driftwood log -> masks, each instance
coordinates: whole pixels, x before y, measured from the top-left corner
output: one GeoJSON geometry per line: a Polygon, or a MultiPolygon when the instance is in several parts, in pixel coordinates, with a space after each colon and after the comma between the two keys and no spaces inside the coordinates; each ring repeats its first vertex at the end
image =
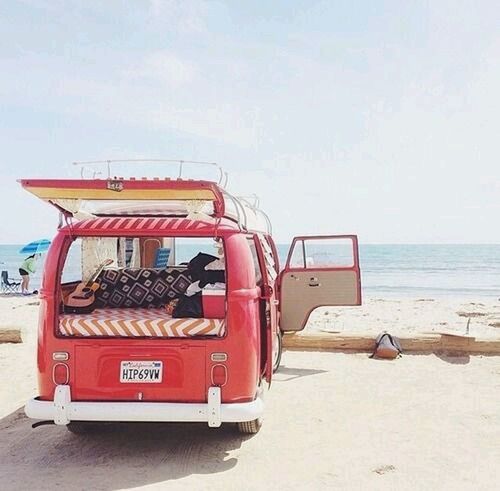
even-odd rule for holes
{"type": "MultiPolygon", "coordinates": [[[[404,353],[437,353],[444,352],[460,354],[475,354],[500,355],[500,339],[477,339],[473,337],[452,335],[442,333],[416,336],[406,338],[398,336],[404,353]]],[[[351,352],[372,352],[375,347],[375,340],[376,336],[367,334],[353,335],[321,333],[310,333],[306,334],[285,334],[283,338],[283,347],[289,350],[334,351],[351,352]]]]}
{"type": "Polygon", "coordinates": [[[22,340],[21,333],[20,329],[7,329],[3,330],[0,330],[0,344],[3,343],[22,343],[22,340]]]}

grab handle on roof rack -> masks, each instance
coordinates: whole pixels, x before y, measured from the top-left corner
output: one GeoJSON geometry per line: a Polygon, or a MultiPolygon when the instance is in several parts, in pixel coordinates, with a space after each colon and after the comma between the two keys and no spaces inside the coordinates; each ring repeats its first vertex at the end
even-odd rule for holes
{"type": "MultiPolygon", "coordinates": [[[[235,198],[240,202],[243,202],[252,210],[257,214],[261,214],[263,216],[268,228],[268,233],[272,235],[272,225],[269,217],[263,210],[259,208],[260,199],[257,195],[254,194],[248,197],[244,196],[239,196],[235,198]],[[254,199],[254,204],[250,203],[249,199],[254,199]]],[[[246,211],[245,214],[246,216],[246,211]]]]}
{"type": "MultiPolygon", "coordinates": [[[[84,177],[84,172],[85,166],[92,165],[101,165],[105,164],[107,167],[107,179],[111,179],[111,164],[118,163],[175,163],[179,164],[178,180],[182,178],[184,168],[184,164],[196,164],[216,167],[219,175],[218,180],[218,184],[222,187],[226,187],[228,179],[227,175],[219,165],[215,162],[193,161],[169,159],[121,159],[119,160],[86,161],[73,162],[73,165],[82,166],[81,173],[82,180],[84,177]]],[[[96,174],[94,173],[94,178],[96,174]]]]}
{"type": "Polygon", "coordinates": [[[239,200],[235,199],[235,200],[240,207],[244,217],[244,230],[247,231],[248,231],[248,219],[245,208],[243,206],[239,200]]]}
{"type": "Polygon", "coordinates": [[[235,198],[235,197],[228,193],[224,193],[224,197],[230,199],[233,203],[234,204],[237,217],[237,222],[240,229],[240,230],[244,230],[246,231],[248,230],[247,225],[247,218],[244,209],[238,199],[235,198]],[[242,222],[242,219],[240,209],[244,212],[243,213],[245,219],[245,223],[242,222]]]}
{"type": "Polygon", "coordinates": [[[268,226],[269,234],[272,235],[272,225],[269,216],[264,211],[260,210],[260,211],[264,217],[266,221],[268,226]]]}
{"type": "Polygon", "coordinates": [[[251,194],[253,195],[243,196],[237,196],[238,199],[243,201],[248,204],[251,208],[255,209],[259,209],[259,205],[260,201],[258,196],[255,194],[251,194]],[[249,201],[253,199],[253,203],[249,201]]]}

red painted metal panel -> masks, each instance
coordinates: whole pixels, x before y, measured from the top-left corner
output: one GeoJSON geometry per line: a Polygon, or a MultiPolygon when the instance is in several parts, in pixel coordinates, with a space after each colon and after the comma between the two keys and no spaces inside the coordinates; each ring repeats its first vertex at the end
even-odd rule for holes
{"type": "Polygon", "coordinates": [[[266,309],[268,309],[268,315],[267,312],[265,318],[266,325],[264,326],[266,339],[265,345],[266,347],[266,360],[265,375],[266,381],[270,384],[272,379],[273,367],[273,344],[277,338],[276,335],[278,328],[278,322],[276,304],[276,293],[275,282],[268,274],[265,263],[264,250],[259,237],[255,236],[254,238],[262,275],[263,284],[261,289],[263,293],[268,292],[271,294],[265,299],[266,305],[266,309]]]}
{"type": "Polygon", "coordinates": [[[126,345],[118,345],[110,340],[99,346],[95,343],[75,343],[74,375],[71,389],[74,400],[111,400],[132,401],[137,400],[183,402],[205,402],[207,390],[205,368],[205,343],[184,342],[181,347],[167,343],[160,345],[143,341],[132,348],[126,345]],[[162,361],[163,374],[161,383],[120,383],[120,365],[122,361],[162,361]]]}
{"type": "MultiPolygon", "coordinates": [[[[68,227],[59,231],[52,243],[45,262],[45,272],[42,283],[38,345],[38,368],[39,394],[42,400],[52,400],[55,386],[52,377],[53,366],[52,353],[56,351],[66,351],[69,355],[68,365],[70,374],[70,385],[79,400],[123,400],[137,397],[137,391],[118,385],[116,370],[118,358],[125,360],[145,356],[146,352],[165,353],[165,367],[172,366],[173,385],[155,388],[150,384],[143,393],[144,400],[167,400],[181,402],[200,400],[202,391],[204,399],[210,383],[211,369],[214,363],[209,356],[213,353],[226,353],[228,379],[222,390],[222,402],[244,402],[254,400],[260,378],[260,341],[258,305],[260,292],[256,287],[253,266],[245,235],[232,230],[225,230],[224,237],[228,291],[226,320],[227,332],[225,338],[209,339],[191,339],[186,350],[186,338],[170,339],[89,339],[56,337],[59,305],[61,301],[59,277],[72,238],[84,231],[88,234],[105,235],[103,230],[88,229],[82,226],[82,230],[68,227]],[[188,367],[192,368],[193,382],[184,374],[188,367]]],[[[157,223],[149,222],[159,236],[171,235],[171,230],[159,227],[163,220],[157,223]]],[[[116,223],[118,232],[113,228],[110,235],[120,235],[126,222],[116,223]]],[[[125,231],[130,235],[137,235],[135,228],[131,227],[125,231]]],[[[185,229],[178,228],[175,232],[182,235],[185,229]]],[[[155,235],[148,230],[148,234],[155,235]]]]}

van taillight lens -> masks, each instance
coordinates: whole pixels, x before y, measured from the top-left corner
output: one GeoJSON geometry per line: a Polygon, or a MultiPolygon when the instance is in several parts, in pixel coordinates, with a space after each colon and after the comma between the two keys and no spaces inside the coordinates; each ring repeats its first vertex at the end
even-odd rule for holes
{"type": "Polygon", "coordinates": [[[52,356],[53,360],[56,361],[67,361],[69,358],[69,353],[67,352],[54,352],[52,356]]]}
{"type": "Polygon", "coordinates": [[[227,353],[221,352],[215,352],[211,354],[211,360],[215,362],[223,362],[227,361],[227,353]]]}
{"type": "Polygon", "coordinates": [[[227,380],[227,370],[226,366],[220,364],[212,366],[212,370],[211,375],[212,385],[217,386],[222,386],[226,384],[227,380]]]}
{"type": "Polygon", "coordinates": [[[56,385],[64,385],[68,384],[69,380],[69,368],[66,364],[62,363],[59,363],[53,366],[53,380],[56,385]]]}

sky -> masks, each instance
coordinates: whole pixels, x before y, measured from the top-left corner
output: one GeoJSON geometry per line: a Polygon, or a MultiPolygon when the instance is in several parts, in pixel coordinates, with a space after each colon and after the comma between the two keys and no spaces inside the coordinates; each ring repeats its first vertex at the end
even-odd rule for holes
{"type": "MultiPolygon", "coordinates": [[[[14,0],[0,3],[0,243],[21,243],[55,234],[58,213],[22,190],[15,179],[39,177],[79,177],[74,160],[157,158],[219,162],[229,173],[229,190],[236,194],[258,194],[263,209],[271,216],[276,241],[287,242],[295,235],[356,233],[362,243],[500,243],[500,163],[498,138],[500,126],[500,1],[320,1],[312,0],[238,1],[167,0],[135,1],[14,0]]],[[[152,175],[169,175],[172,167],[155,167],[152,175]]]]}

